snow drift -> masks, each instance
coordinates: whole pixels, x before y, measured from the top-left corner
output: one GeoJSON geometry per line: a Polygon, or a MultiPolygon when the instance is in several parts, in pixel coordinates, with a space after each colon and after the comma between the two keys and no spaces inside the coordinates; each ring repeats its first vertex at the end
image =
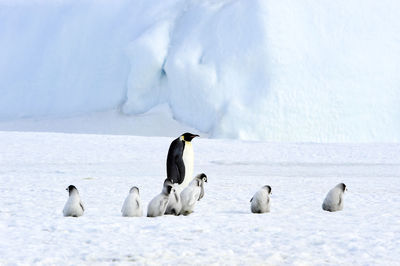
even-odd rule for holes
{"type": "Polygon", "coordinates": [[[1,0],[0,5],[0,91],[0,118],[10,120],[24,117],[67,116],[120,108],[124,114],[132,115],[146,112],[160,104],[168,104],[175,119],[215,137],[221,137],[275,141],[359,142],[379,141],[400,142],[400,72],[400,20],[400,4],[396,1],[337,1],[333,2],[230,0],[208,1],[146,0],[90,1],[15,1],[1,0]]]}

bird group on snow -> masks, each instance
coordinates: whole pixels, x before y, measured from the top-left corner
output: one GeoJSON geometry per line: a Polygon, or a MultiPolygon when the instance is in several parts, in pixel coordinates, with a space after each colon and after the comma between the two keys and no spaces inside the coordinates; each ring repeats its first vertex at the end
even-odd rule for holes
{"type": "MultiPolygon", "coordinates": [[[[195,203],[204,197],[204,183],[207,182],[207,176],[203,173],[196,175],[193,179],[193,150],[191,142],[197,135],[189,133],[184,133],[172,142],[169,148],[167,158],[167,177],[164,181],[161,193],[154,197],[149,203],[147,209],[147,217],[154,217],[161,216],[165,214],[178,215],[190,215],[194,210],[195,203]]],[[[138,217],[143,215],[142,206],[138,187],[135,186],[130,189],[129,193],[124,202],[121,210],[122,216],[129,217],[138,217]]],[[[347,189],[345,183],[340,183],[329,191],[324,200],[322,206],[323,210],[331,212],[339,211],[343,209],[343,197],[344,193],[347,189]]],[[[250,201],[250,209],[252,213],[268,213],[270,210],[270,204],[271,186],[265,185],[254,194],[250,201]]],[[[64,216],[68,216],[77,217],[82,216],[85,210],[77,189],[74,185],[70,185],[67,189],[69,197],[64,207],[63,212],[64,216]]]]}

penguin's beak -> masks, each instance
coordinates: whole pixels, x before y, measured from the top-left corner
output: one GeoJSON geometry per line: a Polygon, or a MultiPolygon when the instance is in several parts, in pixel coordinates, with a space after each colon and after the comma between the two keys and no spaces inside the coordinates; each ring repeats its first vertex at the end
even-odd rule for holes
{"type": "Polygon", "coordinates": [[[192,141],[195,137],[199,137],[199,135],[195,134],[191,134],[190,136],[190,140],[188,141],[192,141]]]}

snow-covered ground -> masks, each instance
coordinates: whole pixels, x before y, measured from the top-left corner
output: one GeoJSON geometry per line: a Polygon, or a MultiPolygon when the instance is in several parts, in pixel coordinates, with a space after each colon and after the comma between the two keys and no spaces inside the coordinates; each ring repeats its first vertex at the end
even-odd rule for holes
{"type": "Polygon", "coordinates": [[[168,148],[173,138],[47,133],[0,132],[0,265],[25,264],[57,265],[70,264],[190,264],[315,265],[393,265],[398,264],[400,251],[400,156],[400,144],[282,144],[228,140],[195,139],[193,143],[195,154],[195,173],[204,172],[209,176],[205,196],[197,205],[193,214],[187,217],[125,218],[120,216],[121,206],[131,186],[139,186],[144,207],[160,191],[165,175],[165,161],[168,148]],[[343,212],[331,213],[322,211],[321,204],[328,190],[340,182],[344,182],[348,188],[343,212]],[[71,184],[76,185],[86,206],[85,215],[79,218],[66,218],[62,216],[62,209],[67,199],[66,187],[71,184]],[[251,214],[249,201],[256,190],[267,184],[272,186],[271,212],[263,215],[251,214]]]}
{"type": "Polygon", "coordinates": [[[191,132],[201,134],[203,137],[208,135],[197,130],[178,122],[174,119],[168,106],[164,104],[158,106],[143,114],[133,115],[128,116],[121,114],[120,110],[115,110],[89,113],[84,115],[77,116],[37,118],[30,118],[2,121],[0,121],[0,131],[56,132],[66,133],[93,134],[131,135],[142,136],[166,136],[171,137],[179,135],[183,132],[191,132]]]}
{"type": "Polygon", "coordinates": [[[0,0],[0,265],[29,264],[53,265],[74,264],[239,264],[382,265],[397,264],[400,259],[400,115],[400,64],[400,3],[394,0],[312,1],[216,0],[122,0],[108,1],[86,0],[0,0]],[[168,148],[172,140],[185,131],[201,134],[202,138],[194,140],[196,174],[204,171],[208,177],[205,196],[197,205],[193,214],[187,217],[123,218],[119,212],[130,187],[139,186],[145,211],[148,202],[161,191],[168,148]],[[321,205],[327,192],[340,181],[348,186],[344,211],[333,213],[322,212],[321,205]],[[63,218],[62,210],[68,196],[65,188],[71,184],[77,186],[87,209],[81,218],[63,218]],[[251,214],[249,200],[260,187],[269,184],[272,188],[271,213],[260,215],[251,214]],[[261,140],[270,142],[247,142],[243,140],[261,140]],[[350,144],[371,142],[388,144],[350,144]]]}

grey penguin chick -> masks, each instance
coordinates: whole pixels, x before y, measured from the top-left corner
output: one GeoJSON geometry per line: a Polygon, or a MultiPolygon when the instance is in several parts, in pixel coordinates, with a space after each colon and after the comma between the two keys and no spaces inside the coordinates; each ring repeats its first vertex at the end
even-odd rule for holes
{"type": "Polygon", "coordinates": [[[127,217],[138,217],[142,216],[142,207],[140,198],[139,189],[135,186],[130,189],[129,193],[124,202],[121,210],[122,216],[127,217]]]}
{"type": "Polygon", "coordinates": [[[166,209],[165,214],[172,215],[179,215],[181,211],[182,203],[181,204],[180,188],[179,184],[175,183],[172,188],[170,195],[168,204],[166,209]]]}
{"type": "Polygon", "coordinates": [[[201,181],[201,186],[200,184],[201,190],[201,192],[198,200],[199,200],[204,197],[204,184],[209,181],[207,181],[207,176],[203,173],[200,174],[195,177],[195,179],[200,179],[201,181]]]}
{"type": "Polygon", "coordinates": [[[322,205],[322,209],[326,211],[333,212],[342,210],[344,205],[344,192],[347,191],[346,185],[344,183],[340,183],[337,185],[329,191],[322,205]]]}
{"type": "Polygon", "coordinates": [[[69,197],[65,205],[63,210],[63,214],[66,218],[68,216],[77,217],[82,216],[84,212],[84,207],[79,195],[79,193],[77,189],[74,185],[69,185],[66,189],[69,193],[69,197]]]}
{"type": "Polygon", "coordinates": [[[162,192],[150,201],[148,205],[147,212],[147,217],[153,217],[165,215],[164,214],[168,204],[171,191],[173,186],[172,182],[167,179],[164,182],[162,192]]]}
{"type": "Polygon", "coordinates": [[[250,201],[251,203],[251,209],[252,213],[265,213],[270,211],[270,200],[271,188],[269,185],[265,185],[267,186],[264,186],[254,194],[250,201]]]}
{"type": "Polygon", "coordinates": [[[188,215],[192,213],[194,209],[195,203],[201,199],[204,195],[204,182],[207,182],[207,176],[203,173],[198,175],[190,182],[190,183],[181,193],[181,199],[182,203],[181,214],[186,215],[188,215]]]}

